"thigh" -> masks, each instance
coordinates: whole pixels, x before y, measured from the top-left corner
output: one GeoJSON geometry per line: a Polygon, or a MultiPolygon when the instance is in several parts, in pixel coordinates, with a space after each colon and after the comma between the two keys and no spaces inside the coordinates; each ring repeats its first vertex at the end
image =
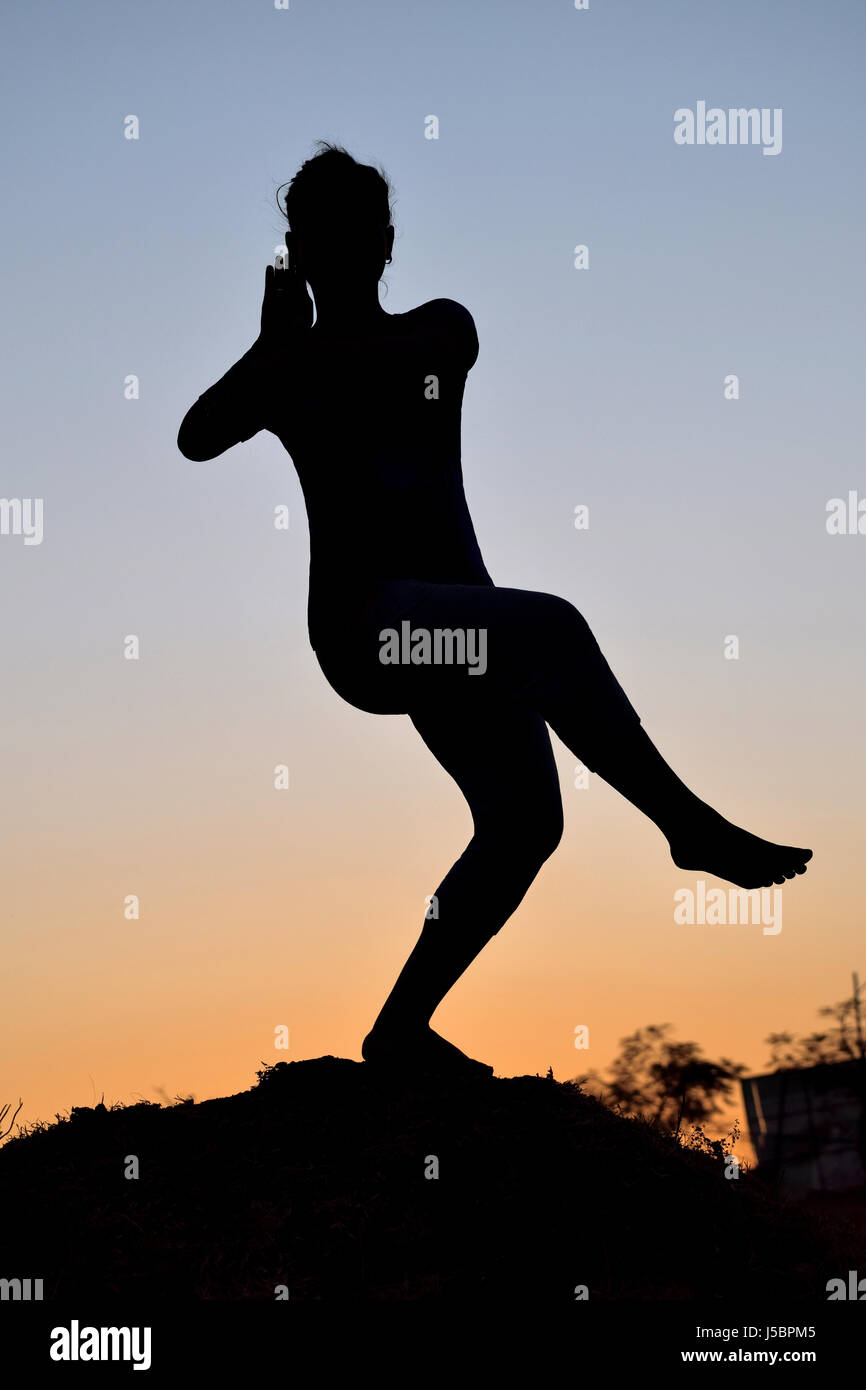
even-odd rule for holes
{"type": "Polygon", "coordinates": [[[404,713],[442,701],[462,700],[472,709],[525,698],[535,688],[558,651],[568,644],[570,626],[580,619],[576,609],[565,600],[549,593],[479,585],[425,584],[413,582],[411,608],[404,616],[405,588],[395,584],[393,603],[389,606],[387,594],[377,607],[376,620],[317,650],[318,660],[331,686],[354,706],[373,712],[404,713]]]}

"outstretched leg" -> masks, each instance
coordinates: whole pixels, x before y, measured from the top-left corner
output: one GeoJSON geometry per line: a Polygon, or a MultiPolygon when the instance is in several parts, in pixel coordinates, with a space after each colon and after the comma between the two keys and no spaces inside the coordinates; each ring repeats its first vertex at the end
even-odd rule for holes
{"type": "Polygon", "coordinates": [[[492,699],[518,698],[535,708],[568,747],[579,758],[654,821],[668,840],[674,862],[681,868],[715,874],[748,889],[782,882],[804,872],[811,850],[769,842],[734,826],[698,797],[676,775],[653,744],[609,666],[584,618],[569,601],[548,593],[478,585],[428,584],[410,612],[412,630],[473,630],[485,636],[485,664],[473,674],[456,666],[415,664],[382,665],[374,636],[342,660],[345,681],[334,686],[354,704],[385,713],[431,706],[437,698],[477,710],[480,721],[492,699]]]}
{"type": "Polygon", "coordinates": [[[674,862],[680,868],[714,874],[748,889],[784,882],[804,872],[812,853],[809,849],[772,843],[732,824],[688,788],[672,770],[645,731],[605,659],[586,621],[573,605],[552,595],[537,595],[547,601],[532,640],[534,657],[527,680],[520,687],[571,751],[655,822],[667,839],[674,862]]]}
{"type": "Polygon", "coordinates": [[[472,811],[474,831],[471,841],[436,890],[421,935],[362,1048],[364,1060],[414,1072],[426,1070],[489,1074],[491,1069],[468,1058],[429,1027],[430,1018],[447,992],[518,906],[541,867],[560,841],[563,825],[559,781],[545,720],[530,707],[516,702],[461,704],[411,712],[414,725],[432,752],[458,784],[472,811]]]}

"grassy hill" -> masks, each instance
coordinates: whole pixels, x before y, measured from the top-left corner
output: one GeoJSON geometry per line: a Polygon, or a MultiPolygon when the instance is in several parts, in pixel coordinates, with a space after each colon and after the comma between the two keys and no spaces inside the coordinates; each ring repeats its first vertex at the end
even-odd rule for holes
{"type": "Polygon", "coordinates": [[[0,1277],[43,1277],[46,1300],[85,1295],[180,1301],[207,1298],[274,1299],[276,1286],[286,1285],[291,1299],[464,1300],[513,1296],[572,1302],[576,1285],[587,1285],[590,1299],[826,1299],[825,1281],[849,1268],[847,1252],[764,1186],[757,1173],[726,1180],[720,1159],[684,1147],[639,1121],[620,1118],[572,1084],[536,1076],[393,1088],[354,1061],[328,1057],[265,1068],[251,1091],[208,1101],[73,1109],[69,1117],[11,1139],[0,1149],[0,1277]],[[424,1177],[436,1156],[439,1177],[424,1177]],[[140,1176],[127,1179],[132,1155],[140,1176]]]}

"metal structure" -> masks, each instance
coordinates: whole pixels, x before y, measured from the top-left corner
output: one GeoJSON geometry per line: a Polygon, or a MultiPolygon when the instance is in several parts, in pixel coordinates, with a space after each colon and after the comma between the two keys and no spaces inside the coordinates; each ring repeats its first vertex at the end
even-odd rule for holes
{"type": "Polygon", "coordinates": [[[808,1068],[786,1069],[740,1081],[749,1131],[761,1170],[769,1170],[786,1192],[799,1195],[814,1191],[843,1191],[866,1184],[866,1064],[863,1059],[818,1065],[808,1068]]]}

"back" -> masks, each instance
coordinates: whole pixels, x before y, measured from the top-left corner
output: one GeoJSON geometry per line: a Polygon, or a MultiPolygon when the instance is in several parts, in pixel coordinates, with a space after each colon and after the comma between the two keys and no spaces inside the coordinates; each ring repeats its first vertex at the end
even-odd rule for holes
{"type": "Polygon", "coordinates": [[[471,315],[454,301],[435,300],[403,315],[384,316],[381,328],[359,340],[319,336],[313,327],[291,372],[283,401],[272,404],[265,426],[279,437],[294,461],[304,494],[310,529],[310,630],[315,645],[330,616],[362,601],[384,581],[414,579],[446,583],[493,583],[484,566],[464,495],[461,462],[461,409],[466,377],[478,351],[471,315]]]}

